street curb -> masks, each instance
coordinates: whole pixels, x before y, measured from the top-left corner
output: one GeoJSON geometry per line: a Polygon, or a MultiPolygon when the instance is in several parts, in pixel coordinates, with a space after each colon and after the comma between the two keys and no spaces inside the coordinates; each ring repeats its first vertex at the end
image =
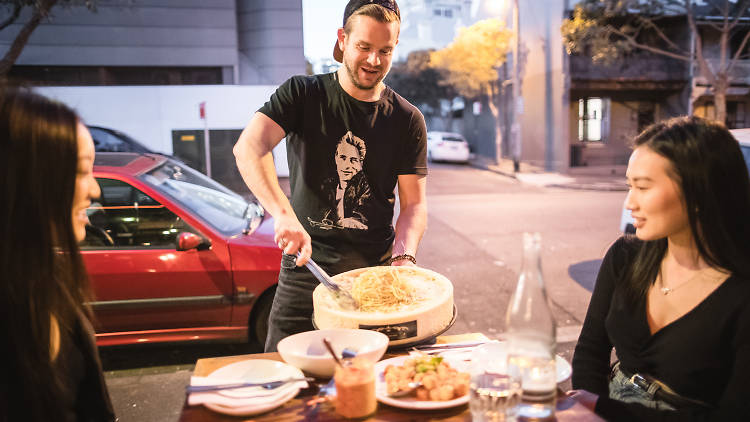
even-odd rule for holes
{"type": "Polygon", "coordinates": [[[575,190],[598,191],[613,192],[624,192],[628,191],[627,186],[603,185],[598,185],[578,184],[574,183],[572,184],[556,184],[544,185],[544,187],[548,187],[568,189],[575,190]]]}
{"type": "Polygon", "coordinates": [[[507,172],[476,161],[469,161],[468,164],[473,167],[485,170],[508,177],[513,179],[518,180],[514,172],[507,172]]]}
{"type": "Polygon", "coordinates": [[[578,183],[574,182],[570,183],[554,183],[537,185],[533,183],[525,182],[517,177],[515,173],[502,170],[494,166],[488,165],[484,163],[472,160],[468,164],[473,167],[489,171],[518,181],[526,185],[550,188],[558,188],[574,190],[594,191],[617,192],[626,192],[628,189],[626,185],[618,183],[616,184],[604,182],[598,183],[578,183]]]}

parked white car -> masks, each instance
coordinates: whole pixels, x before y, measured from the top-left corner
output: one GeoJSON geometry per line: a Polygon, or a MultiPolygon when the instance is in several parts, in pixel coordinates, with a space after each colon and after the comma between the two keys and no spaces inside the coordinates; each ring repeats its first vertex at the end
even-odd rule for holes
{"type": "Polygon", "coordinates": [[[448,132],[430,131],[427,135],[428,160],[433,161],[468,162],[470,155],[470,151],[469,144],[461,134],[448,132]]]}
{"type": "MultiPolygon", "coordinates": [[[[735,129],[729,130],[738,141],[748,169],[750,172],[750,128],[744,128],[740,129],[735,129]]],[[[624,204],[621,216],[620,227],[620,231],[624,233],[635,233],[635,229],[633,225],[634,221],[629,210],[626,209],[624,204]]]]}

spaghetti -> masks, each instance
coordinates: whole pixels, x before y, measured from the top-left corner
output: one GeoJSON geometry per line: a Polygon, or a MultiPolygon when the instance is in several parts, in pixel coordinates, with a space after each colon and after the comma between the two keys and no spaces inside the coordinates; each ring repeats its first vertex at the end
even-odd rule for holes
{"type": "Polygon", "coordinates": [[[410,305],[417,299],[414,287],[403,274],[399,275],[399,270],[395,267],[374,267],[363,272],[355,278],[351,286],[351,295],[359,304],[359,310],[365,312],[386,312],[396,310],[406,305],[410,305]]]}

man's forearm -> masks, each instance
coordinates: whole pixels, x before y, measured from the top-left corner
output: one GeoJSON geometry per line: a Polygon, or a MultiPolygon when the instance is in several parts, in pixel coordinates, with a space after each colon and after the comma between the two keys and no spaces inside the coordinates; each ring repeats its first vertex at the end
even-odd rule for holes
{"type": "Polygon", "coordinates": [[[392,255],[395,256],[405,254],[415,256],[420,242],[426,228],[427,222],[427,217],[426,204],[418,203],[401,208],[396,224],[395,231],[395,238],[392,255]]]}
{"type": "Polygon", "coordinates": [[[239,171],[245,183],[266,210],[273,216],[277,218],[286,213],[291,212],[291,205],[280,187],[271,151],[284,135],[283,131],[277,124],[261,113],[256,113],[247,127],[241,134],[233,150],[239,171]]]}
{"type": "Polygon", "coordinates": [[[237,165],[241,175],[245,183],[266,210],[273,216],[277,218],[291,211],[291,206],[286,196],[279,185],[272,154],[270,152],[261,157],[251,152],[244,154],[236,155],[237,165]]]}

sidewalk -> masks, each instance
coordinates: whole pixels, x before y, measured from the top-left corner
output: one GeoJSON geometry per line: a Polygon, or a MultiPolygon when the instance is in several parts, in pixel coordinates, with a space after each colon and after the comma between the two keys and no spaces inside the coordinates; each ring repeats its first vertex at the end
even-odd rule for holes
{"type": "Polygon", "coordinates": [[[470,161],[470,165],[517,179],[522,183],[542,187],[548,187],[583,190],[606,191],[628,191],[625,178],[626,165],[591,166],[581,167],[571,167],[566,174],[555,172],[546,172],[541,168],[521,162],[520,172],[514,173],[512,160],[504,159],[499,163],[482,156],[476,156],[470,161]]]}

